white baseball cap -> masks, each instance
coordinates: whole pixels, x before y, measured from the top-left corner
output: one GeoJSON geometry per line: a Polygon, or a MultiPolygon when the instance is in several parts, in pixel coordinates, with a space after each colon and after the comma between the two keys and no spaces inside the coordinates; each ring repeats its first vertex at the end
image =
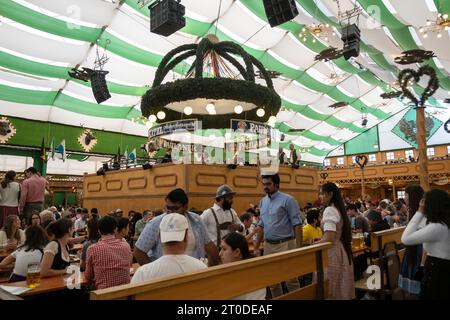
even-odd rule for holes
{"type": "Polygon", "coordinates": [[[186,232],[188,228],[188,222],[186,218],[183,214],[175,213],[171,213],[164,216],[160,224],[160,229],[161,243],[163,243],[175,241],[180,242],[184,240],[186,232]]]}

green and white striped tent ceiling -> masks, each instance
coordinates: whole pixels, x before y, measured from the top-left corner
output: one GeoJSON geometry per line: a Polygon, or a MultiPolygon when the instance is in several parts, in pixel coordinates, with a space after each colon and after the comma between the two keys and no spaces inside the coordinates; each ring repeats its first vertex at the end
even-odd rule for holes
{"type": "MultiPolygon", "coordinates": [[[[151,85],[159,62],[168,51],[180,45],[199,41],[205,35],[216,32],[220,40],[231,40],[240,44],[263,63],[267,69],[280,72],[282,76],[274,80],[275,89],[282,98],[282,108],[277,117],[277,127],[282,132],[288,133],[291,128],[307,131],[287,134],[287,138],[299,146],[308,148],[302,155],[302,160],[320,163],[331,150],[409,106],[396,99],[385,100],[379,97],[381,93],[391,91],[390,87],[402,66],[394,63],[394,58],[405,50],[420,48],[434,51],[437,57],[425,62],[437,70],[441,87],[428,102],[430,109],[443,108],[448,117],[448,107],[442,101],[450,96],[450,42],[448,31],[439,40],[434,34],[424,39],[419,32],[419,27],[425,24],[427,19],[435,20],[438,13],[450,13],[450,1],[444,0],[355,0],[339,0],[341,11],[353,9],[355,5],[362,8],[359,24],[362,36],[361,55],[353,61],[347,61],[342,58],[329,62],[314,61],[314,56],[328,46],[343,47],[339,35],[329,38],[329,42],[309,36],[305,42],[299,35],[304,26],[314,23],[322,23],[339,28],[337,4],[335,0],[296,0],[299,15],[292,20],[272,29],[267,20],[261,0],[181,0],[186,9],[186,27],[166,38],[149,32],[149,10],[137,0],[0,0],[0,114],[31,119],[107,130],[142,136],[148,135],[146,125],[132,120],[140,116],[140,97],[151,85]],[[104,69],[109,71],[107,79],[112,98],[99,105],[95,101],[89,84],[69,78],[68,70],[79,65],[93,68],[98,43],[101,53],[108,41],[107,50],[109,60],[104,69]],[[333,109],[327,106],[340,101],[348,103],[348,107],[333,109]],[[367,113],[368,125],[362,128],[361,121],[362,113],[367,113]],[[330,73],[339,74],[339,82],[330,82],[330,73]]],[[[188,68],[181,63],[165,81],[173,80],[188,68]]],[[[419,83],[415,88],[419,92],[425,83],[419,83]]]]}

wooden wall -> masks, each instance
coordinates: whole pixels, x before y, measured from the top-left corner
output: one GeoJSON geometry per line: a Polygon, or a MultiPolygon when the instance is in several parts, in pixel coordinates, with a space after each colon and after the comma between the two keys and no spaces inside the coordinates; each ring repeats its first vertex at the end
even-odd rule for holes
{"type": "MultiPolygon", "coordinates": [[[[224,165],[168,164],[163,164],[146,171],[140,168],[106,172],[105,176],[89,175],[84,175],[83,206],[89,208],[96,207],[102,215],[118,208],[123,209],[125,214],[130,210],[138,210],[151,209],[164,206],[164,198],[172,190],[179,187],[187,191],[189,198],[189,207],[198,210],[203,210],[213,205],[216,189],[223,184],[229,184],[237,193],[233,206],[239,214],[243,212],[248,208],[250,203],[258,204],[260,199],[264,196],[263,188],[259,180],[260,172],[258,167],[239,167],[231,169],[224,165]]],[[[281,181],[281,191],[292,194],[299,202],[302,207],[308,202],[314,202],[318,195],[318,179],[317,170],[307,168],[293,169],[287,166],[281,166],[279,170],[281,181]]]]}

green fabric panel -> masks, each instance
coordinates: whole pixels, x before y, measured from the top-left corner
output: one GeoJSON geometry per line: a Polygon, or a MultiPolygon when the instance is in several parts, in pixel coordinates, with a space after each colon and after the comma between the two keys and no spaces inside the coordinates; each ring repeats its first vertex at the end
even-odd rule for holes
{"type": "MultiPolygon", "coordinates": [[[[8,145],[13,145],[33,147],[41,147],[42,139],[44,137],[46,148],[49,148],[52,138],[54,138],[55,148],[64,138],[66,141],[66,150],[76,152],[84,152],[77,139],[83,132],[83,128],[72,126],[47,122],[34,121],[20,118],[8,117],[18,132],[8,141],[8,145]],[[37,134],[30,134],[32,132],[37,134]]],[[[147,137],[143,137],[93,129],[91,130],[98,140],[96,144],[91,151],[93,153],[112,155],[116,154],[119,145],[123,151],[126,143],[131,148],[136,147],[137,155],[144,156],[139,146],[147,141],[147,137]]]]}
{"type": "Polygon", "coordinates": [[[53,204],[56,206],[61,205],[65,205],[64,200],[65,202],[65,193],[63,192],[54,192],[53,197],[53,204]]]}
{"type": "Polygon", "coordinates": [[[61,93],[55,98],[54,105],[65,110],[66,110],[96,117],[117,118],[121,119],[125,118],[128,113],[130,107],[124,106],[109,106],[93,103],[88,102],[71,97],[61,93]]]}
{"type": "Polygon", "coordinates": [[[296,0],[298,4],[304,8],[309,14],[323,23],[327,23],[331,25],[339,28],[339,24],[328,17],[320,10],[317,7],[315,0],[296,0]]]}
{"type": "Polygon", "coordinates": [[[35,11],[9,0],[0,0],[0,14],[10,19],[33,28],[53,34],[63,37],[88,42],[95,42],[100,35],[102,31],[100,28],[92,28],[74,24],[70,24],[66,22],[46,15],[35,11]]]}
{"type": "Polygon", "coordinates": [[[25,89],[12,87],[0,84],[0,99],[2,100],[19,103],[38,105],[52,105],[55,97],[57,95],[57,91],[42,91],[25,89]]]}
{"type": "Polygon", "coordinates": [[[435,5],[438,10],[439,13],[446,14],[444,13],[450,14],[450,2],[447,0],[434,0],[435,5]]]}
{"type": "Polygon", "coordinates": [[[67,202],[67,206],[77,205],[77,194],[75,193],[68,192],[66,193],[67,197],[66,195],[67,199],[66,197],[67,202]]]}
{"type": "Polygon", "coordinates": [[[378,126],[374,126],[374,127],[362,133],[356,137],[344,144],[345,155],[359,154],[364,153],[374,153],[379,151],[378,146],[379,142],[378,141],[378,126]],[[376,144],[377,148],[372,147],[376,144]]]}

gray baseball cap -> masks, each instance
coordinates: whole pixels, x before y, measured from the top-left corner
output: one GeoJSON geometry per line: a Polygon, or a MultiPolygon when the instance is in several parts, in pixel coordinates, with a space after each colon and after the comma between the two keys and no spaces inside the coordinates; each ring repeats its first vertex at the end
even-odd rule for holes
{"type": "Polygon", "coordinates": [[[226,185],[222,185],[217,189],[215,198],[222,197],[223,197],[227,195],[234,195],[237,193],[235,192],[234,192],[230,186],[226,185]]]}

